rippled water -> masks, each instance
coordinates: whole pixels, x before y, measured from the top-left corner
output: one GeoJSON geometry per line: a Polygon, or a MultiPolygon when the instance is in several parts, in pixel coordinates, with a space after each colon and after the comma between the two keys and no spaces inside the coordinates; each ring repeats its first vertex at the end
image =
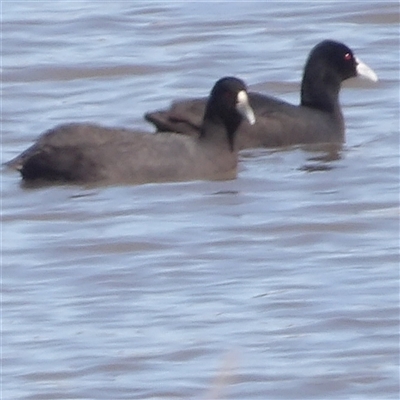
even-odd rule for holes
{"type": "Polygon", "coordinates": [[[358,79],[345,83],[341,96],[347,127],[347,143],[339,153],[329,157],[323,149],[250,150],[242,154],[238,180],[223,182],[200,182],[95,188],[60,186],[32,190],[21,187],[18,174],[2,169],[2,399],[397,399],[399,395],[399,10],[398,2],[182,2],[6,1],[2,3],[2,158],[5,162],[30,145],[42,131],[65,121],[92,121],[108,125],[133,126],[153,130],[142,118],[144,112],[166,106],[175,98],[206,95],[218,77],[237,74],[253,88],[297,103],[303,64],[310,49],[325,37],[343,41],[377,72],[381,80],[375,85],[358,79]]]}

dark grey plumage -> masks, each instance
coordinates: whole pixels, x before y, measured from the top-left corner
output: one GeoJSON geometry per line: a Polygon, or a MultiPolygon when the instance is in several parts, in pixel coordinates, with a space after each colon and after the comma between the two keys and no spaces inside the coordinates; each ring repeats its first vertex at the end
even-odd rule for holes
{"type": "MultiPolygon", "coordinates": [[[[301,100],[300,105],[293,105],[275,98],[257,93],[248,93],[257,121],[253,126],[243,123],[238,129],[236,142],[238,149],[261,147],[273,147],[315,143],[340,143],[344,141],[345,129],[344,121],[339,101],[339,93],[342,82],[349,78],[362,75],[372,80],[377,80],[375,73],[368,67],[355,57],[352,51],[344,44],[330,40],[325,40],[314,47],[311,51],[305,66],[301,88],[301,100]]],[[[198,135],[206,100],[204,98],[179,101],[173,103],[170,109],[146,113],[145,118],[156,126],[158,131],[171,131],[188,134],[194,136],[198,135]]]]}
{"type": "Polygon", "coordinates": [[[245,85],[241,80],[231,77],[227,77],[219,80],[214,86],[209,97],[201,129],[201,134],[198,139],[173,133],[160,135],[124,129],[110,128],[92,124],[71,123],[58,126],[44,133],[34,145],[7,164],[20,171],[24,181],[64,182],[98,184],[162,182],[171,181],[232,179],[236,176],[237,152],[234,145],[235,133],[243,115],[253,124],[254,115],[249,105],[245,85]]]}

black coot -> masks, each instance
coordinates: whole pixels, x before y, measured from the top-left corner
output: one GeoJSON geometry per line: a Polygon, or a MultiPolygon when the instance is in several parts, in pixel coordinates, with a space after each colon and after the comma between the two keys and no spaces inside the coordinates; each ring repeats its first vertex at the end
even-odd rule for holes
{"type": "Polygon", "coordinates": [[[237,163],[237,152],[235,148],[235,133],[244,115],[250,124],[254,124],[254,113],[249,104],[245,84],[241,80],[231,77],[224,77],[217,82],[210,93],[199,137],[195,138],[174,133],[158,135],[125,129],[109,128],[92,124],[76,123],[60,125],[46,132],[27,150],[7,164],[20,171],[25,181],[64,182],[87,184],[140,183],[174,181],[231,179],[236,177],[237,163]]]}
{"type": "MultiPolygon", "coordinates": [[[[250,101],[254,110],[257,121],[253,126],[243,122],[239,128],[237,135],[237,143],[238,149],[258,147],[270,147],[287,146],[296,144],[331,143],[340,143],[344,141],[344,121],[339,102],[339,93],[342,81],[352,77],[363,76],[373,81],[377,81],[377,76],[368,66],[355,57],[351,49],[341,43],[330,40],[325,40],[316,45],[312,50],[305,65],[301,89],[301,101],[299,106],[290,104],[275,98],[256,93],[249,93],[250,101]]],[[[206,100],[203,98],[179,101],[173,104],[170,109],[147,113],[145,117],[148,121],[154,124],[159,131],[167,130],[198,136],[205,107],[206,100]]]]}

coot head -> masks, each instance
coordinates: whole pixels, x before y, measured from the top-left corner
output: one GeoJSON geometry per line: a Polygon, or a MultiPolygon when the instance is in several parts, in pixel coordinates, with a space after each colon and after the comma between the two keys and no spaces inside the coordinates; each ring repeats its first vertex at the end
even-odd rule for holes
{"type": "Polygon", "coordinates": [[[361,76],[376,82],[378,79],[375,72],[354,55],[352,50],[349,47],[342,43],[331,40],[324,40],[315,46],[310,53],[308,60],[305,67],[305,75],[309,69],[321,68],[320,69],[330,70],[340,76],[342,81],[352,77],[361,76]]]}
{"type": "Polygon", "coordinates": [[[376,82],[378,79],[375,72],[358,58],[357,58],[349,47],[342,43],[331,40],[324,40],[315,46],[311,51],[305,66],[301,92],[301,104],[327,111],[333,111],[333,108],[338,105],[337,98],[340,89],[341,83],[345,80],[353,77],[360,76],[376,82]]]}
{"type": "Polygon", "coordinates": [[[217,81],[211,92],[209,102],[209,111],[212,116],[219,116],[226,122],[233,118],[231,117],[236,114],[241,118],[245,118],[250,124],[254,124],[255,118],[253,111],[250,107],[247,92],[247,87],[243,81],[234,77],[224,77],[217,81]]]}
{"type": "Polygon", "coordinates": [[[226,130],[231,149],[233,150],[234,135],[243,118],[246,119],[252,126],[255,122],[255,118],[254,113],[249,103],[246,84],[241,80],[234,77],[224,77],[217,81],[210,94],[205,111],[201,136],[206,136],[206,132],[210,128],[210,124],[223,125],[226,130]]]}

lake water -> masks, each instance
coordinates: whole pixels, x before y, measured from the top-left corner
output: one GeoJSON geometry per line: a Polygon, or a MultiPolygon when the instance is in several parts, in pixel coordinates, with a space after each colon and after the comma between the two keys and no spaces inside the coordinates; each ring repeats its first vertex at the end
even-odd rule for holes
{"type": "Polygon", "coordinates": [[[207,95],[216,79],[226,75],[240,76],[253,89],[297,103],[303,65],[310,49],[326,37],[344,42],[380,76],[378,84],[356,79],[346,82],[340,95],[347,124],[346,145],[332,158],[319,149],[250,150],[242,154],[238,179],[224,182],[199,182],[91,188],[62,186],[28,189],[21,186],[18,173],[2,169],[2,399],[399,399],[399,3],[378,1],[249,2],[75,1],[6,1],[2,3],[2,162],[7,161],[29,146],[44,130],[66,121],[93,121],[101,124],[154,129],[142,119],[144,112],[168,106],[172,99],[207,95]]]}

